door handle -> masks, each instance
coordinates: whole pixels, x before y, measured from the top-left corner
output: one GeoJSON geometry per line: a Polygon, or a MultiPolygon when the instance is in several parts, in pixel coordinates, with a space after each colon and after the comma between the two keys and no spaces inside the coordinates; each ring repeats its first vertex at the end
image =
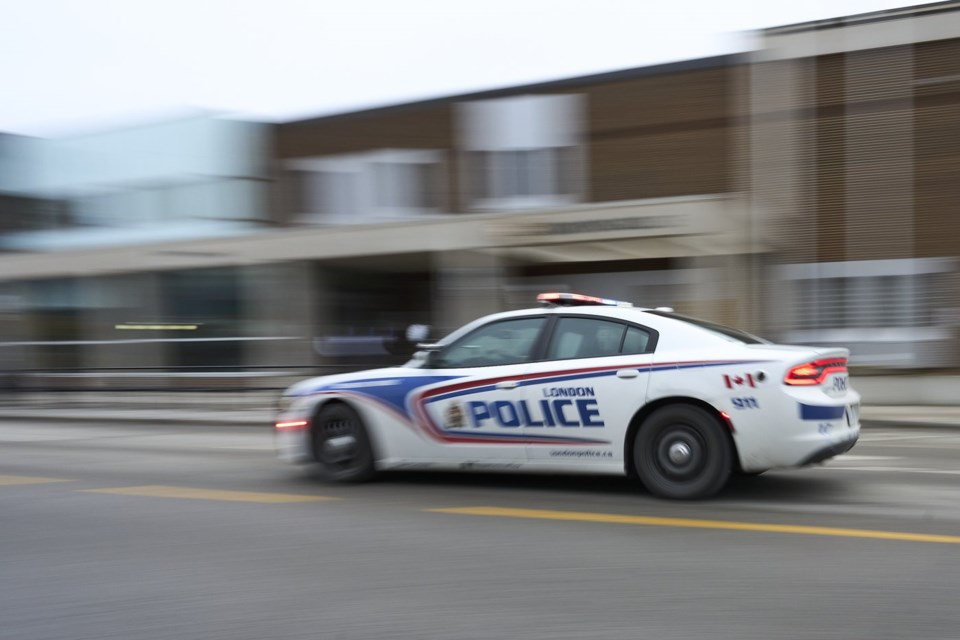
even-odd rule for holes
{"type": "Polygon", "coordinates": [[[519,382],[515,380],[506,380],[496,383],[496,389],[507,390],[516,388],[519,384],[519,382]]]}
{"type": "Polygon", "coordinates": [[[617,378],[626,379],[635,378],[639,376],[639,371],[635,369],[624,369],[616,371],[617,378]]]}

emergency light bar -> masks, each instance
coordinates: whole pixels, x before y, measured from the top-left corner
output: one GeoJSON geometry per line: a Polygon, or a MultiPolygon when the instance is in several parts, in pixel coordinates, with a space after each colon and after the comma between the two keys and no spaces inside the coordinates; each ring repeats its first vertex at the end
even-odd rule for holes
{"type": "Polygon", "coordinates": [[[556,306],[604,306],[627,307],[633,307],[632,303],[628,302],[596,297],[573,293],[566,293],[553,292],[549,293],[542,293],[537,296],[537,301],[543,305],[556,306]]]}

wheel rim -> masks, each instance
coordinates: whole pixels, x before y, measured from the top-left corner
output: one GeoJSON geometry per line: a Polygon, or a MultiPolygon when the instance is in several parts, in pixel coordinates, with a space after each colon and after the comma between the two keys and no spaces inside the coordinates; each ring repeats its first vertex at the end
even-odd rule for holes
{"type": "Polygon", "coordinates": [[[654,449],[655,456],[654,460],[657,467],[664,476],[672,480],[682,481],[695,479],[701,473],[706,461],[706,446],[700,434],[690,426],[684,425],[672,425],[667,427],[656,441],[654,449]]]}
{"type": "Polygon", "coordinates": [[[331,416],[322,422],[318,431],[318,437],[316,445],[317,456],[321,463],[331,468],[341,470],[349,470],[360,463],[358,441],[359,425],[352,419],[340,416],[331,416]]]}

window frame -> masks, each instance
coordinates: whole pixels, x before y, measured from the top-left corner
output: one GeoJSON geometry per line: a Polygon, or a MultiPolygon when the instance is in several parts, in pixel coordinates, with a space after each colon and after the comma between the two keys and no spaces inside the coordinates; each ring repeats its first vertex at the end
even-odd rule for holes
{"type": "Polygon", "coordinates": [[[647,325],[618,318],[612,318],[590,314],[565,313],[557,314],[536,313],[528,315],[497,319],[479,326],[430,354],[428,368],[435,369],[484,368],[498,366],[509,366],[519,364],[530,364],[546,362],[558,362],[591,358],[606,358],[649,355],[655,353],[659,342],[659,331],[647,325]],[[466,339],[477,331],[495,324],[517,320],[538,319],[545,320],[532,344],[529,358],[522,362],[507,364],[496,364],[469,366],[451,366],[442,362],[443,353],[462,340],[466,339]],[[588,356],[576,358],[547,358],[547,350],[560,320],[565,318],[574,318],[598,320],[624,325],[624,332],[618,349],[622,350],[627,330],[633,328],[647,333],[649,337],[645,350],[641,353],[620,353],[604,356],[588,356]]]}
{"type": "Polygon", "coordinates": [[[533,314],[522,316],[517,316],[493,320],[476,327],[433,353],[429,363],[431,369],[469,369],[521,365],[540,361],[545,348],[544,341],[544,335],[552,325],[552,318],[545,314],[533,314]],[[444,354],[462,341],[468,339],[479,331],[486,329],[492,326],[521,320],[542,320],[541,324],[531,346],[528,359],[517,362],[484,364],[468,366],[447,364],[443,360],[444,354]]]}
{"type": "Polygon", "coordinates": [[[617,318],[588,314],[564,313],[552,316],[549,323],[545,329],[538,346],[540,350],[535,359],[531,359],[531,362],[554,362],[592,358],[607,358],[646,355],[655,353],[659,338],[659,332],[651,327],[639,323],[617,318]],[[603,321],[623,325],[624,329],[620,342],[618,353],[604,356],[587,356],[567,358],[547,358],[547,351],[560,321],[565,318],[586,319],[603,321]],[[626,354],[622,352],[627,332],[630,327],[646,332],[649,337],[645,350],[641,353],[626,354]]]}

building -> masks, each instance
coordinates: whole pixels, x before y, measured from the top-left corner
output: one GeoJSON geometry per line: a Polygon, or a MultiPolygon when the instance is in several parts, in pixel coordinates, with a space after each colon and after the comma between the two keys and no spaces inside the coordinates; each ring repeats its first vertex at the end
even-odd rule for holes
{"type": "Polygon", "coordinates": [[[430,323],[438,335],[484,312],[529,305],[538,290],[576,290],[660,306],[742,326],[779,340],[851,345],[854,364],[879,368],[956,368],[960,363],[958,258],[960,221],[955,211],[960,181],[960,2],[944,3],[766,30],[757,52],[648,67],[372,109],[264,127],[213,120],[189,124],[209,136],[169,136],[180,145],[168,154],[163,132],[112,132],[78,145],[92,153],[126,149],[92,173],[62,169],[78,141],[59,142],[42,179],[11,163],[0,183],[7,209],[48,213],[6,215],[0,264],[8,343],[27,344],[24,357],[39,367],[300,366],[384,363],[402,358],[403,341],[394,340],[411,323],[430,323]],[[170,185],[187,199],[141,202],[157,183],[170,185]],[[136,341],[117,326],[138,324],[142,325],[136,341]],[[177,326],[194,326],[196,339],[174,331],[177,326]],[[142,157],[152,157],[145,171],[134,170],[142,157]]]}
{"type": "Polygon", "coordinates": [[[849,345],[858,364],[885,367],[936,368],[960,365],[960,278],[960,213],[960,2],[945,2],[765,30],[761,47],[751,55],[751,196],[756,218],[764,221],[772,268],[766,291],[767,326],[780,328],[784,340],[849,345]]]}
{"type": "Polygon", "coordinates": [[[0,296],[6,302],[0,315],[3,331],[4,357],[36,369],[86,368],[194,364],[210,359],[221,364],[240,361],[239,352],[204,344],[188,350],[176,342],[160,343],[161,335],[151,331],[134,337],[115,328],[125,322],[207,321],[202,331],[208,337],[232,336],[238,331],[237,284],[229,272],[205,272],[192,277],[166,268],[150,258],[156,245],[168,247],[170,261],[178,260],[178,247],[205,238],[237,237],[270,227],[266,126],[196,116],[53,140],[13,136],[0,137],[0,296]]]}

